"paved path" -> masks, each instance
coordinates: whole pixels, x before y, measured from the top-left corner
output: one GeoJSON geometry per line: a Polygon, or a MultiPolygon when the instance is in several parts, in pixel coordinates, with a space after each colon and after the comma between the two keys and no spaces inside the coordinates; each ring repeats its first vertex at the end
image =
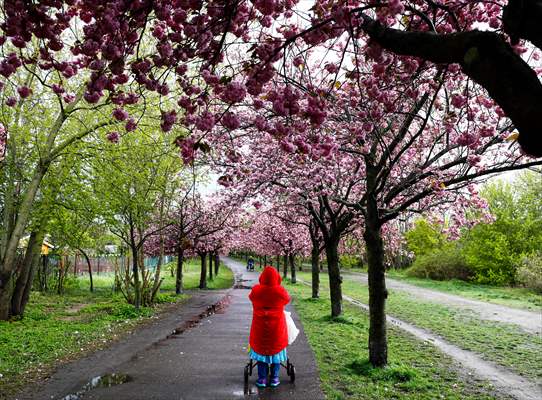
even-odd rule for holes
{"type": "MultiPolygon", "coordinates": [[[[459,296],[424,288],[386,277],[386,284],[389,289],[399,290],[404,291],[418,298],[473,311],[483,319],[514,324],[527,332],[535,334],[542,334],[542,310],[535,312],[508,307],[481,301],[472,300],[459,296]]],[[[350,279],[364,283],[367,283],[367,275],[362,273],[343,273],[345,278],[350,279]]]]}
{"type": "MultiPolygon", "coordinates": [[[[107,351],[98,353],[88,361],[82,360],[83,364],[91,364],[82,370],[77,362],[58,372],[45,388],[19,399],[55,399],[76,400],[80,399],[121,400],[139,400],[240,399],[305,399],[315,400],[324,399],[320,386],[314,357],[295,311],[289,307],[301,332],[296,341],[289,349],[290,360],[296,365],[296,383],[290,384],[283,368],[281,372],[282,383],[279,388],[258,390],[253,384],[257,376],[252,375],[248,388],[243,385],[243,369],[248,359],[246,349],[252,311],[247,289],[237,288],[221,294],[223,307],[219,307],[215,313],[201,320],[198,324],[168,338],[167,333],[172,331],[171,327],[163,332],[157,332],[152,344],[142,344],[139,351],[134,351],[133,347],[127,346],[125,356],[109,357],[107,351]],[[108,387],[98,386],[82,393],[85,385],[95,377],[107,373],[113,373],[128,376],[128,382],[108,387]]],[[[250,286],[257,280],[258,272],[246,272],[243,264],[230,259],[224,259],[237,276],[237,287],[250,286]]],[[[206,306],[200,308],[192,311],[192,315],[198,315],[206,306]]],[[[218,296],[214,293],[208,292],[215,304],[218,296]]],[[[174,326],[189,327],[186,323],[191,318],[184,318],[184,324],[174,326]]]]}

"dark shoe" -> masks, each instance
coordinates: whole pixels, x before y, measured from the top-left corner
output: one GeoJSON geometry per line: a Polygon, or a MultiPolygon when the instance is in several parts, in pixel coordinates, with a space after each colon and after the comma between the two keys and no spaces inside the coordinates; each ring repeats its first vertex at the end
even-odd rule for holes
{"type": "Polygon", "coordinates": [[[260,387],[261,388],[265,388],[267,385],[267,381],[266,379],[262,379],[258,378],[256,382],[256,386],[260,387]]]}
{"type": "Polygon", "coordinates": [[[272,387],[276,387],[280,385],[280,381],[278,377],[275,377],[271,378],[270,386],[272,387]]]}

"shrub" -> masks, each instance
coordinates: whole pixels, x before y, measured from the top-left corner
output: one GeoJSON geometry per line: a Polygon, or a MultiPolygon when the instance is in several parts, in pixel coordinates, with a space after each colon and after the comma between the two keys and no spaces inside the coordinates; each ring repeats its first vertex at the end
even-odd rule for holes
{"type": "Polygon", "coordinates": [[[533,254],[529,256],[523,257],[518,266],[517,273],[517,282],[530,289],[542,294],[542,252],[538,252],[533,254]]]}
{"type": "Polygon", "coordinates": [[[474,281],[478,283],[502,285],[515,283],[518,254],[511,250],[511,246],[508,238],[505,234],[498,230],[496,225],[492,224],[479,224],[470,230],[466,235],[463,241],[464,245],[464,252],[467,263],[474,272],[474,281]]]}
{"type": "Polygon", "coordinates": [[[445,242],[445,236],[439,231],[438,227],[430,223],[425,218],[416,220],[412,229],[405,233],[405,238],[407,243],[407,247],[409,251],[413,252],[416,257],[427,254],[441,247],[445,242]]]}
{"type": "Polygon", "coordinates": [[[352,255],[341,255],[339,259],[339,263],[342,268],[350,269],[355,268],[361,268],[363,267],[363,263],[361,257],[352,255]]]}
{"type": "Polygon", "coordinates": [[[447,280],[452,279],[471,280],[474,274],[467,264],[465,258],[461,253],[460,249],[456,245],[452,244],[436,250],[424,255],[417,257],[411,268],[407,270],[407,275],[422,278],[426,278],[438,280],[447,280]]]}

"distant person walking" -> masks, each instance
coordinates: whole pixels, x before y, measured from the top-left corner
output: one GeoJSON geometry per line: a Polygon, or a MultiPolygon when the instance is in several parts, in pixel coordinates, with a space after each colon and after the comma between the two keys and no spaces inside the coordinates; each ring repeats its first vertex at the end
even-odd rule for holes
{"type": "Polygon", "coordinates": [[[280,384],[279,375],[281,363],[287,362],[288,331],[284,311],[284,307],[290,302],[290,296],[286,290],[281,284],[282,279],[274,267],[266,266],[260,276],[259,283],[252,288],[249,297],[253,305],[253,316],[249,342],[250,346],[250,358],[257,361],[258,372],[257,387],[264,387],[268,386],[275,387],[280,384]],[[270,382],[266,381],[270,367],[271,373],[270,382]]]}

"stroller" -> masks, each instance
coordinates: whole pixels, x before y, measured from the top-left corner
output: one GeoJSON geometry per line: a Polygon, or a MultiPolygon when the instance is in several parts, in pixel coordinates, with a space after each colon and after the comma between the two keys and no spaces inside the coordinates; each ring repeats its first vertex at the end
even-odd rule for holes
{"type": "MultiPolygon", "coordinates": [[[[256,368],[257,362],[254,360],[250,359],[249,361],[244,368],[244,383],[246,388],[248,385],[249,376],[252,376],[252,373],[255,366],[256,368]]],[[[291,364],[289,359],[287,359],[286,364],[281,363],[281,366],[285,368],[286,372],[290,379],[290,382],[293,383],[295,382],[295,368],[293,364],[292,363],[291,364]]]]}
{"type": "Polygon", "coordinates": [[[247,263],[247,268],[246,266],[247,271],[254,271],[254,264],[255,264],[253,259],[251,258],[250,258],[247,263]]]}

